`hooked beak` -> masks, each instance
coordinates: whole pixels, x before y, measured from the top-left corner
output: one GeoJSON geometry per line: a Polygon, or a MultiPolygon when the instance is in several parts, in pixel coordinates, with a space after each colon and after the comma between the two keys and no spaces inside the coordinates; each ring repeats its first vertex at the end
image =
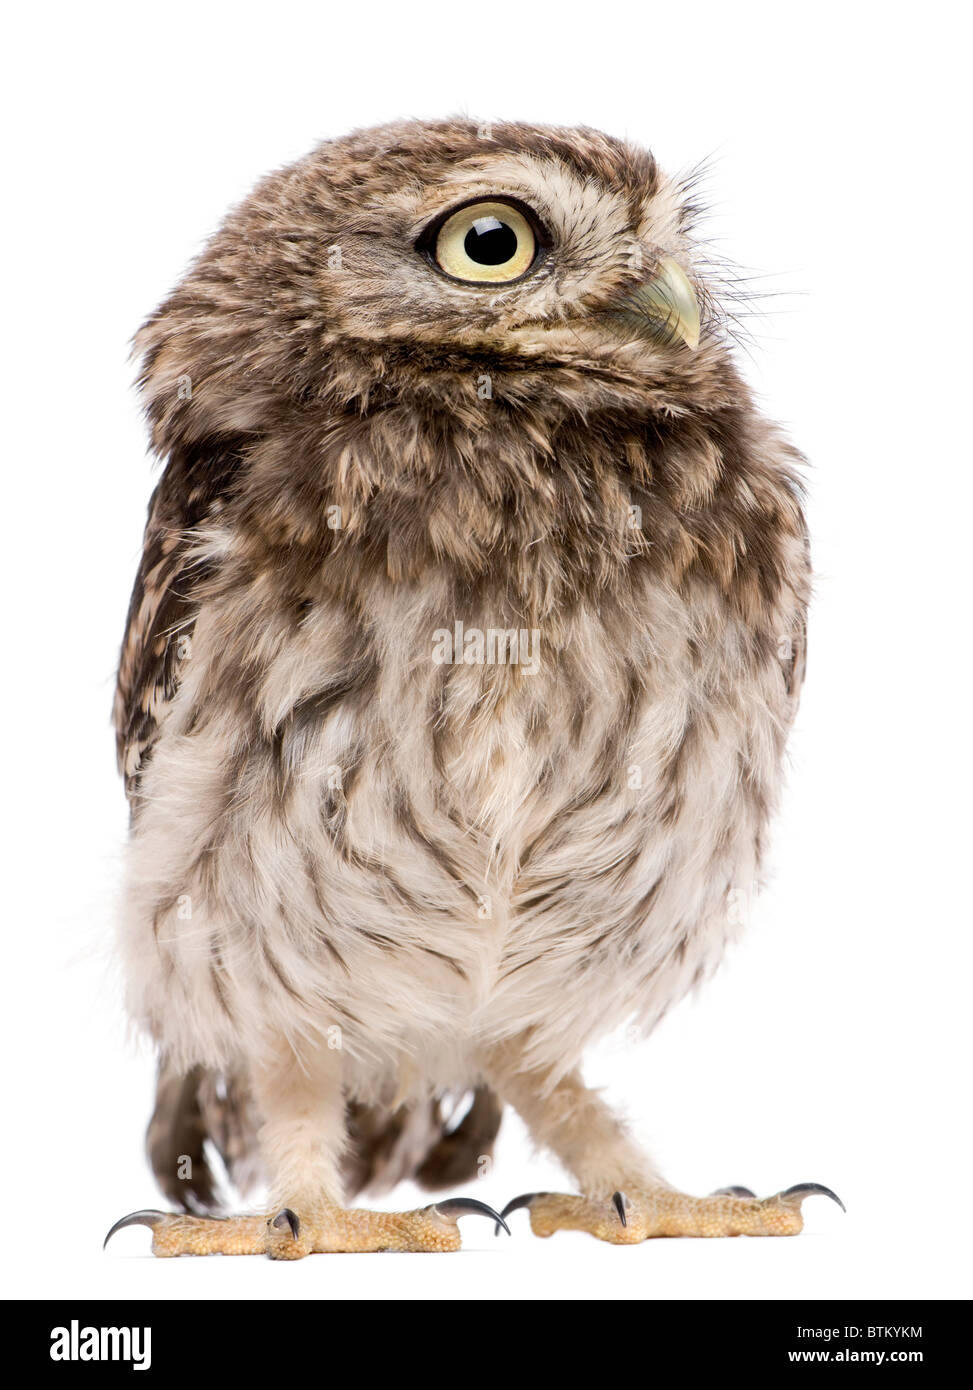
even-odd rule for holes
{"type": "Polygon", "coordinates": [[[692,351],[698,347],[700,331],[700,314],[698,301],[690,280],[678,262],[670,257],[663,257],[650,277],[622,299],[616,311],[617,316],[646,336],[660,337],[667,342],[682,341],[692,351]]]}

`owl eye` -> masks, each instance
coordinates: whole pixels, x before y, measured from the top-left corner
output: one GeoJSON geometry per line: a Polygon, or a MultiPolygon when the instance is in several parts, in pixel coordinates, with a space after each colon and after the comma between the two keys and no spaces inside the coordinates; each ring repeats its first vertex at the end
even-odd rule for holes
{"type": "Polygon", "coordinates": [[[503,283],[518,279],[530,269],[537,257],[538,239],[528,218],[512,204],[496,201],[484,201],[467,205],[448,216],[439,227],[430,247],[431,256],[437,266],[452,278],[471,283],[503,283]]]}

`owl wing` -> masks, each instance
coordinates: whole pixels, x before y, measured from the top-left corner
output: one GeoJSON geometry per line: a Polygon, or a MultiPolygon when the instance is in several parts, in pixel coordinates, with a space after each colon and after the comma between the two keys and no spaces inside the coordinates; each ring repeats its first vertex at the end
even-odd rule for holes
{"type": "Polygon", "coordinates": [[[185,446],[173,451],[150,502],[141,559],[130,602],[119,664],[113,714],[119,764],[129,797],[133,798],[169,705],[177,690],[198,608],[200,587],[209,575],[209,567],[194,556],[195,530],[218,513],[231,493],[240,462],[240,450],[231,443],[185,446]]]}
{"type": "Polygon", "coordinates": [[[789,638],[790,657],[785,663],[785,676],[787,693],[791,698],[795,712],[799,701],[804,681],[806,666],[807,638],[807,625],[806,614],[803,614],[799,627],[789,638]]]}
{"type": "MultiPolygon", "coordinates": [[[[796,713],[800,699],[806,672],[807,644],[808,593],[812,571],[810,537],[802,507],[801,514],[801,524],[803,548],[803,571],[805,583],[805,591],[801,599],[793,628],[789,635],[789,652],[785,661],[785,676],[787,693],[792,703],[793,718],[796,713]]],[[[798,485],[797,492],[799,499],[803,500],[803,491],[798,485]]]]}

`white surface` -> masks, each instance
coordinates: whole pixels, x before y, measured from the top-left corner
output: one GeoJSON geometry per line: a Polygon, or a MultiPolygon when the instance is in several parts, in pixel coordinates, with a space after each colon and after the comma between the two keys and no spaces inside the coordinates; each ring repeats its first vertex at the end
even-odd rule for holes
{"type": "MultiPolygon", "coordinates": [[[[919,21],[886,5],[821,5],[799,18],[768,4],[606,5],[558,13],[547,6],[279,4],[19,7],[5,75],[4,363],[4,779],[3,1198],[8,1219],[2,1291],[12,1296],[496,1298],[968,1296],[969,1040],[969,567],[968,292],[959,7],[927,3],[919,21]],[[574,1234],[535,1241],[519,1213],[514,1241],[495,1241],[487,1222],[464,1222],[471,1251],[451,1260],[414,1256],[315,1258],[293,1267],[258,1260],[150,1261],[147,1231],[124,1231],[104,1256],[100,1238],[117,1215],[157,1200],[140,1152],[151,1095],[151,1060],[127,1045],[109,953],[112,894],[126,817],[108,725],[113,670],[151,482],[126,356],[128,339],[223,213],[266,168],[297,156],[321,137],[397,115],[454,112],[589,124],[648,143],[669,168],[717,153],[709,184],[722,251],[768,274],[769,299],[749,371],[764,400],[813,460],[811,516],[818,578],[806,692],[793,747],[791,786],[774,838],[773,877],[746,938],[717,980],[636,1050],[608,1042],[589,1070],[626,1109],[673,1179],[693,1191],[741,1181],[765,1192],[808,1178],[833,1185],[849,1209],[808,1201],[806,1236],[788,1241],[665,1242],[619,1251],[574,1234]]],[[[494,1202],[558,1179],[509,1122],[494,1173],[474,1190],[494,1202]]]]}

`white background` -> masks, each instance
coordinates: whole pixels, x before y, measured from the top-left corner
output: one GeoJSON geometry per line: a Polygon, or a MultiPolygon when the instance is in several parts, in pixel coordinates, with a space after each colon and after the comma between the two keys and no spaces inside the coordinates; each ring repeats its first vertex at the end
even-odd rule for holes
{"type": "MultiPolygon", "coordinates": [[[[275,4],[19,6],[5,62],[3,376],[4,754],[3,1118],[4,1292],[16,1296],[567,1298],[969,1296],[969,672],[968,211],[959,7],[875,5],[639,4],[290,4],[275,4]],[[536,1240],[519,1213],[513,1240],[495,1241],[487,1222],[464,1221],[464,1255],[317,1257],[289,1267],[260,1260],[152,1261],[146,1230],[124,1231],[103,1255],[102,1234],[122,1212],[158,1201],[140,1150],[152,1089],[152,1059],[127,1040],[111,958],[111,913],[126,817],[108,722],[114,666],[152,478],[126,356],[129,338],[232,203],[268,168],[297,157],[319,139],[390,117],[457,113],[596,126],[649,145],[670,170],[710,157],[711,235],[769,291],[746,368],[764,403],[808,454],[817,581],[807,682],[770,875],[747,936],[715,981],[636,1049],[609,1040],[589,1065],[678,1184],[696,1192],[737,1181],[765,1193],[804,1179],[829,1183],[845,1198],[848,1216],[821,1199],[806,1203],[807,1232],[797,1240],[673,1241],[615,1250],[579,1234],[536,1240]]],[[[560,1180],[509,1121],[493,1174],[474,1191],[493,1202],[560,1180]]]]}

